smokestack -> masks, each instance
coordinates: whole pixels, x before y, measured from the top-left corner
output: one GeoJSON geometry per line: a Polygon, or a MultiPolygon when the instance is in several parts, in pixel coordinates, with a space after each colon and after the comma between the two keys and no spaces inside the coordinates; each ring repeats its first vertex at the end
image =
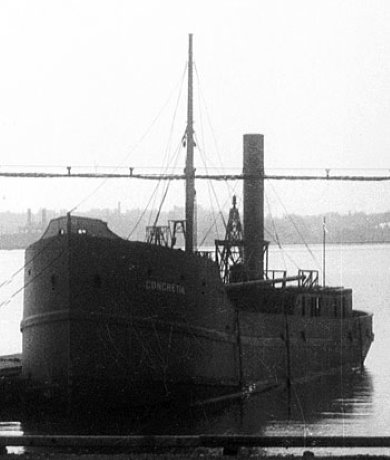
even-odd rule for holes
{"type": "Polygon", "coordinates": [[[244,259],[248,280],[263,279],[264,265],[264,136],[261,134],[246,134],[243,139],[244,145],[243,174],[250,177],[245,177],[244,184],[244,259]]]}

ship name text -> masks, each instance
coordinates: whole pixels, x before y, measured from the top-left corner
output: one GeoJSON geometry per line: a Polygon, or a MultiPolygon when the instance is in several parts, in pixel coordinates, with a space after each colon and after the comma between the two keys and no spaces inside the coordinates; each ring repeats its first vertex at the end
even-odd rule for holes
{"type": "Polygon", "coordinates": [[[185,295],[185,287],[179,284],[160,281],[150,280],[146,280],[146,290],[151,290],[163,292],[167,292],[185,295]]]}

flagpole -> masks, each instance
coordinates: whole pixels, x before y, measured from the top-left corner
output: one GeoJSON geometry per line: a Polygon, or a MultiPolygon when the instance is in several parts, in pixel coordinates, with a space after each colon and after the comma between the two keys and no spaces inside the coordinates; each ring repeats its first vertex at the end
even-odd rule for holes
{"type": "Polygon", "coordinates": [[[325,274],[326,260],[325,256],[326,252],[325,253],[326,243],[326,224],[325,215],[323,218],[323,287],[325,287],[325,274]]]}

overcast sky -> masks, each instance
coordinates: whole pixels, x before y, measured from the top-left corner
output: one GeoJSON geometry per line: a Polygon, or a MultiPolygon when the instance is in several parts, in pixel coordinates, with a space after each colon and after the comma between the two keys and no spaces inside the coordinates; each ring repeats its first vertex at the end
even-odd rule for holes
{"type": "MultiPolygon", "coordinates": [[[[185,108],[186,88],[182,78],[187,58],[187,35],[194,32],[196,131],[200,150],[195,155],[199,171],[205,159],[210,167],[241,169],[242,135],[248,132],[263,133],[265,137],[266,171],[278,173],[277,168],[333,168],[344,168],[353,173],[372,173],[371,168],[385,168],[384,174],[390,172],[390,1],[312,1],[211,0],[203,1],[100,1],[36,1],[1,0],[0,5],[0,163],[2,170],[31,170],[34,165],[62,167],[83,165],[98,171],[102,166],[147,168],[165,166],[167,157],[174,159],[186,124],[185,108]]],[[[83,210],[95,207],[116,207],[120,200],[122,209],[145,206],[156,184],[124,182],[0,179],[0,210],[50,208],[83,210]]],[[[322,183],[267,183],[267,201],[275,214],[363,211],[372,212],[390,210],[390,184],[342,184],[322,183]]],[[[220,208],[227,202],[233,190],[240,196],[242,184],[230,184],[228,191],[226,185],[214,185],[220,208]]],[[[199,203],[209,207],[213,190],[204,182],[197,185],[199,203]]],[[[165,206],[182,205],[179,195],[184,189],[183,184],[173,184],[165,206]]],[[[185,151],[181,148],[176,165],[183,168],[185,151]]],[[[156,207],[163,192],[162,185],[152,202],[156,207]]]]}

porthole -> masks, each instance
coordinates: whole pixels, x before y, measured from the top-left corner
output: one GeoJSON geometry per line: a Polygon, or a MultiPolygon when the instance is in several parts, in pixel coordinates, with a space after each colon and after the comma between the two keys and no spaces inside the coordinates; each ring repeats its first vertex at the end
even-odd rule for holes
{"type": "Polygon", "coordinates": [[[57,276],[54,274],[52,274],[50,278],[51,286],[52,290],[56,290],[55,289],[57,285],[57,276]]]}

